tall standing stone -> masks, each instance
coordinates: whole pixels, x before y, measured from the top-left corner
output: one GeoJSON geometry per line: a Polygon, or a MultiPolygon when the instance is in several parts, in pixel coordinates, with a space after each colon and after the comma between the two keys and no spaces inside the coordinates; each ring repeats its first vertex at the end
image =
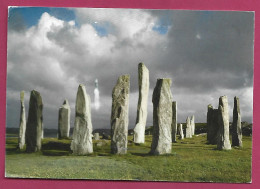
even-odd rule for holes
{"type": "Polygon", "coordinates": [[[139,97],[138,102],[137,113],[136,124],[134,130],[134,143],[144,143],[145,141],[145,129],[147,117],[147,107],[149,88],[149,71],[143,63],[139,63],[138,68],[138,73],[139,93],[139,97]]]}
{"type": "Polygon", "coordinates": [[[60,139],[67,138],[69,137],[70,123],[70,111],[71,113],[69,103],[67,99],[65,99],[62,106],[59,109],[58,127],[58,138],[60,139]]]}
{"type": "Polygon", "coordinates": [[[180,140],[184,139],[183,128],[182,129],[182,124],[180,124],[178,128],[179,128],[179,135],[180,133],[179,139],[182,139],[180,140]]]}
{"type": "Polygon", "coordinates": [[[19,148],[20,150],[24,148],[25,143],[25,139],[26,125],[26,117],[25,113],[24,96],[24,91],[21,91],[20,96],[21,109],[20,110],[20,117],[19,134],[19,140],[18,138],[19,148]]]}
{"type": "Polygon", "coordinates": [[[33,152],[40,151],[41,149],[41,139],[42,135],[43,119],[42,113],[43,109],[43,104],[42,99],[40,93],[34,90],[32,90],[30,96],[29,108],[28,119],[26,129],[26,151],[29,152],[33,152]]]}
{"type": "Polygon", "coordinates": [[[232,132],[232,146],[235,146],[242,147],[242,136],[241,121],[240,106],[239,99],[238,97],[234,97],[234,102],[233,115],[232,132]]]}
{"type": "Polygon", "coordinates": [[[75,118],[73,134],[71,145],[71,149],[75,155],[84,155],[89,154],[93,152],[92,135],[92,131],[91,110],[91,101],[89,96],[86,92],[85,86],[81,84],[80,84],[78,88],[76,100],[76,104],[75,109],[76,110],[75,114],[75,118]]]}
{"type": "Polygon", "coordinates": [[[191,116],[190,123],[191,121],[191,134],[194,135],[195,133],[195,116],[193,116],[195,115],[191,116]]]}
{"type": "Polygon", "coordinates": [[[171,85],[171,79],[157,79],[156,87],[155,88],[153,92],[152,100],[153,104],[153,128],[154,126],[151,148],[151,154],[159,155],[162,154],[171,153],[172,143],[171,131],[172,115],[172,94],[170,89],[171,85]]]}
{"type": "Polygon", "coordinates": [[[218,117],[218,121],[219,127],[218,134],[217,149],[222,150],[227,150],[231,149],[231,147],[229,137],[229,118],[228,101],[227,96],[222,96],[219,98],[219,102],[218,113],[219,111],[218,117]]]}
{"type": "Polygon", "coordinates": [[[111,153],[116,154],[126,154],[127,152],[127,146],[128,138],[127,140],[128,132],[128,125],[129,117],[128,119],[129,104],[129,100],[130,80],[130,76],[128,75],[123,75],[118,78],[117,83],[113,89],[112,94],[112,101],[111,122],[111,153]]]}
{"type": "Polygon", "coordinates": [[[177,103],[178,102],[174,101],[172,103],[172,142],[176,142],[177,126],[177,103]]]}
{"type": "Polygon", "coordinates": [[[186,122],[186,138],[192,138],[192,131],[191,126],[190,117],[187,117],[186,122]]]}
{"type": "Polygon", "coordinates": [[[210,104],[208,105],[207,120],[207,140],[209,144],[217,144],[217,138],[219,126],[218,121],[218,109],[214,109],[212,105],[210,104]]]}

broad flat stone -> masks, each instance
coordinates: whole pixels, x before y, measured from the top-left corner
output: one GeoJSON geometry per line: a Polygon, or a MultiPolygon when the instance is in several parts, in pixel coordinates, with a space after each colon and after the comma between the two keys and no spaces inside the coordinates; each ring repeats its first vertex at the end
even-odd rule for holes
{"type": "Polygon", "coordinates": [[[186,138],[192,138],[192,133],[191,126],[190,117],[187,117],[186,122],[186,138]]]}
{"type": "Polygon", "coordinates": [[[112,101],[111,122],[111,153],[116,154],[126,154],[127,152],[127,146],[128,138],[127,140],[128,132],[128,124],[129,120],[128,116],[129,102],[130,78],[130,75],[123,75],[118,78],[117,83],[113,89],[112,94],[112,101]]]}
{"type": "Polygon", "coordinates": [[[71,145],[71,149],[75,155],[84,155],[89,154],[93,152],[92,135],[92,131],[91,110],[91,101],[89,96],[86,92],[85,86],[81,84],[80,84],[78,88],[76,100],[76,104],[75,109],[76,111],[75,116],[76,114],[74,125],[73,135],[71,145]]]}
{"type": "Polygon", "coordinates": [[[218,117],[218,121],[219,127],[218,134],[217,149],[222,150],[227,150],[231,149],[231,147],[229,137],[229,118],[228,101],[227,96],[222,96],[219,98],[219,102],[218,113],[219,111],[218,117]]]}
{"type": "Polygon", "coordinates": [[[150,153],[156,155],[171,153],[172,145],[172,139],[171,135],[172,129],[171,125],[172,121],[172,94],[170,89],[171,85],[171,79],[157,79],[156,87],[155,88],[153,92],[152,103],[153,101],[153,127],[154,125],[153,135],[150,153]]]}
{"type": "Polygon", "coordinates": [[[183,129],[182,124],[179,124],[179,128],[178,126],[179,130],[179,136],[180,134],[179,139],[183,140],[181,139],[184,139],[183,129]]]}
{"type": "Polygon", "coordinates": [[[29,108],[28,119],[26,129],[26,152],[33,152],[40,151],[41,149],[42,127],[43,129],[43,118],[42,114],[43,108],[43,104],[42,99],[40,93],[34,90],[32,90],[30,95],[29,108]]]}
{"type": "Polygon", "coordinates": [[[174,101],[172,103],[172,142],[176,142],[177,126],[177,103],[178,102],[174,101]]]}
{"type": "Polygon", "coordinates": [[[139,92],[139,96],[137,109],[137,113],[136,124],[134,130],[134,143],[144,143],[145,141],[145,129],[147,117],[147,105],[148,101],[149,85],[149,71],[143,63],[139,63],[138,68],[138,74],[139,92]]]}
{"type": "Polygon", "coordinates": [[[26,115],[25,111],[24,98],[24,91],[21,91],[20,94],[20,101],[21,105],[20,110],[20,117],[19,132],[19,136],[18,141],[19,145],[18,145],[20,150],[24,148],[25,143],[25,139],[26,125],[26,115]]]}
{"type": "Polygon", "coordinates": [[[212,105],[210,104],[208,105],[207,120],[207,140],[209,144],[217,144],[217,139],[219,126],[218,121],[218,109],[214,109],[212,105]]]}
{"type": "Polygon", "coordinates": [[[67,138],[69,137],[70,123],[70,112],[71,112],[68,100],[66,99],[65,99],[62,106],[59,109],[58,127],[58,138],[61,139],[67,138]]]}
{"type": "Polygon", "coordinates": [[[239,99],[238,97],[234,97],[234,102],[233,115],[232,132],[232,146],[236,146],[240,147],[244,146],[242,144],[242,135],[241,122],[240,105],[239,99]]]}

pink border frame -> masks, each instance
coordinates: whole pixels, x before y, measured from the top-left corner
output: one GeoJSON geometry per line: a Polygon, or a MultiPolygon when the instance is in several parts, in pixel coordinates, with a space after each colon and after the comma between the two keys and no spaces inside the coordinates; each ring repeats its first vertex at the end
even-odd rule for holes
{"type": "Polygon", "coordinates": [[[256,53],[260,51],[260,44],[259,39],[260,35],[260,1],[254,0],[130,0],[126,1],[118,0],[73,0],[54,0],[1,0],[0,3],[0,95],[0,164],[0,187],[5,189],[10,188],[35,188],[39,189],[48,188],[55,188],[59,189],[70,188],[75,188],[79,189],[84,188],[115,188],[139,188],[148,189],[161,187],[166,188],[201,188],[199,189],[210,188],[212,189],[217,188],[244,188],[248,189],[255,188],[260,188],[260,150],[256,150],[260,144],[260,128],[257,126],[260,121],[260,117],[256,116],[260,114],[260,107],[258,106],[260,99],[260,66],[258,62],[260,59],[260,53],[256,53]],[[202,183],[183,183],[161,182],[146,182],[112,181],[100,181],[78,180],[58,180],[24,179],[8,179],[4,178],[5,156],[5,128],[6,106],[6,77],[7,43],[7,20],[8,6],[30,6],[63,7],[91,7],[114,8],[133,8],[156,9],[182,9],[205,10],[230,10],[255,11],[255,35],[254,58],[254,106],[253,121],[254,125],[253,130],[253,153],[252,160],[253,164],[252,173],[252,184],[224,184],[202,183]]]}

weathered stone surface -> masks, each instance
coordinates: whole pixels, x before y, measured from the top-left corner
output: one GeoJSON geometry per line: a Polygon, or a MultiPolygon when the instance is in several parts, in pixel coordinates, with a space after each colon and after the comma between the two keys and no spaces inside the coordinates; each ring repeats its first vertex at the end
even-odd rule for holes
{"type": "Polygon", "coordinates": [[[176,142],[177,126],[177,103],[178,102],[174,101],[172,103],[172,142],[176,142]]]}
{"type": "Polygon", "coordinates": [[[178,126],[179,130],[179,136],[180,134],[179,139],[182,139],[180,140],[184,139],[183,128],[182,129],[182,124],[179,124],[179,128],[178,126]]]}
{"type": "Polygon", "coordinates": [[[219,127],[218,120],[218,109],[214,109],[212,105],[210,104],[208,105],[207,120],[207,140],[209,144],[217,144],[217,136],[219,127]]]}
{"type": "Polygon", "coordinates": [[[70,112],[71,112],[68,100],[66,99],[65,99],[62,106],[59,109],[58,127],[58,138],[60,139],[67,138],[69,137],[70,123],[70,112]]]}
{"type": "Polygon", "coordinates": [[[162,154],[171,153],[172,143],[171,131],[172,115],[172,96],[170,88],[171,86],[171,79],[157,79],[157,81],[156,86],[153,92],[152,103],[153,101],[153,127],[154,125],[153,135],[150,154],[151,153],[152,154],[158,155],[162,154]]]}
{"type": "Polygon", "coordinates": [[[147,107],[149,88],[149,71],[143,63],[139,63],[138,68],[138,74],[139,92],[139,96],[137,109],[137,113],[136,124],[134,130],[134,143],[144,143],[145,141],[145,129],[147,117],[147,107]]]}
{"type": "Polygon", "coordinates": [[[128,138],[127,140],[128,132],[128,124],[129,120],[128,116],[129,102],[130,78],[130,75],[123,75],[118,78],[118,79],[117,83],[113,89],[112,96],[112,101],[111,122],[111,153],[116,154],[126,154],[127,152],[127,146],[128,138]]]}
{"type": "Polygon", "coordinates": [[[34,90],[32,90],[30,96],[29,108],[28,119],[26,129],[26,151],[29,152],[33,152],[40,151],[41,149],[41,139],[42,135],[43,119],[42,113],[43,109],[43,104],[42,99],[40,93],[34,90]]]}
{"type": "Polygon", "coordinates": [[[191,128],[191,134],[194,135],[195,133],[195,117],[196,116],[192,115],[190,120],[191,128]]]}
{"type": "Polygon", "coordinates": [[[228,101],[227,96],[221,96],[219,99],[218,116],[218,122],[219,126],[217,142],[217,149],[222,150],[227,150],[231,149],[231,147],[229,137],[229,118],[228,101]]]}
{"type": "Polygon", "coordinates": [[[25,143],[25,139],[26,125],[26,115],[25,111],[24,98],[24,91],[21,91],[20,96],[21,109],[20,110],[20,117],[19,132],[19,136],[18,141],[19,145],[18,145],[20,150],[24,148],[25,143]]]}
{"type": "Polygon", "coordinates": [[[192,138],[192,133],[191,126],[190,117],[187,117],[186,122],[186,138],[192,138]]]}
{"type": "Polygon", "coordinates": [[[100,139],[99,134],[100,133],[94,133],[94,140],[99,140],[100,139]]]}
{"type": "Polygon", "coordinates": [[[84,155],[89,154],[93,152],[92,135],[92,130],[91,109],[91,101],[89,96],[86,92],[85,86],[81,84],[80,84],[78,88],[76,100],[75,113],[75,118],[73,134],[71,145],[71,149],[75,155],[84,155]]]}
{"type": "Polygon", "coordinates": [[[233,115],[232,132],[232,146],[235,146],[242,147],[242,135],[241,122],[240,105],[239,99],[238,97],[234,97],[234,102],[233,115]]]}

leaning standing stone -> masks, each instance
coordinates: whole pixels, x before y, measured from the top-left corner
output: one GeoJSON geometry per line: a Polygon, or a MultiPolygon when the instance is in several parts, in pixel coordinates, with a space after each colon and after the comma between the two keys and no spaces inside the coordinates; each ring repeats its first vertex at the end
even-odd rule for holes
{"type": "Polygon", "coordinates": [[[26,151],[29,152],[33,152],[40,151],[41,149],[41,139],[42,135],[43,119],[42,113],[43,107],[42,99],[40,93],[34,90],[32,90],[30,96],[29,109],[27,125],[26,130],[26,151]]]}
{"type": "Polygon", "coordinates": [[[112,101],[111,122],[111,153],[116,154],[126,154],[127,152],[127,146],[128,138],[127,140],[128,132],[128,118],[129,100],[130,80],[130,76],[128,75],[123,75],[118,78],[118,79],[117,83],[113,89],[112,94],[112,101]]]}
{"type": "Polygon", "coordinates": [[[219,111],[218,119],[219,129],[218,134],[217,149],[222,150],[227,150],[231,149],[231,147],[229,137],[229,116],[228,105],[228,101],[227,96],[222,96],[219,98],[219,102],[218,113],[219,111]]]}
{"type": "Polygon", "coordinates": [[[178,102],[174,101],[172,103],[172,142],[176,142],[177,125],[177,103],[178,102]]]}
{"type": "Polygon", "coordinates": [[[76,104],[75,109],[76,110],[75,114],[75,118],[73,134],[71,145],[71,149],[75,155],[84,155],[89,154],[93,152],[92,135],[92,128],[91,113],[91,109],[90,104],[91,106],[91,101],[89,96],[86,92],[85,86],[81,84],[80,84],[78,88],[76,100],[76,104]]]}
{"type": "Polygon", "coordinates": [[[180,133],[179,139],[182,139],[180,140],[184,139],[183,128],[182,129],[182,124],[180,124],[179,127],[179,135],[180,133]]]}
{"type": "Polygon", "coordinates": [[[190,117],[187,117],[186,122],[186,138],[192,138],[192,133],[191,126],[190,117]]]}
{"type": "Polygon", "coordinates": [[[59,112],[58,127],[58,138],[60,139],[67,138],[69,137],[70,123],[70,108],[68,100],[66,100],[68,99],[64,100],[63,105],[59,108],[59,112]]]}
{"type": "Polygon", "coordinates": [[[154,90],[152,99],[153,105],[153,126],[154,126],[152,142],[151,147],[151,154],[159,155],[162,154],[171,153],[172,143],[171,131],[172,115],[172,96],[170,88],[171,86],[171,79],[157,79],[157,81],[156,86],[154,90]]]}
{"type": "Polygon", "coordinates": [[[191,134],[194,135],[195,133],[195,116],[193,115],[190,120],[191,124],[191,134]]]}
{"type": "Polygon", "coordinates": [[[145,129],[147,117],[147,107],[149,88],[149,71],[143,63],[139,63],[138,68],[138,73],[139,93],[139,97],[138,102],[137,113],[136,124],[134,130],[134,143],[144,143],[145,141],[145,129]]]}
{"type": "Polygon", "coordinates": [[[23,148],[25,144],[25,140],[26,124],[25,108],[24,101],[24,91],[21,91],[20,96],[21,109],[20,110],[20,118],[19,133],[19,140],[18,138],[19,144],[19,148],[20,150],[23,149],[23,148]]]}
{"type": "Polygon", "coordinates": [[[232,132],[232,146],[235,146],[242,147],[242,136],[241,121],[240,106],[239,99],[238,97],[234,97],[234,102],[233,115],[232,132]]]}

